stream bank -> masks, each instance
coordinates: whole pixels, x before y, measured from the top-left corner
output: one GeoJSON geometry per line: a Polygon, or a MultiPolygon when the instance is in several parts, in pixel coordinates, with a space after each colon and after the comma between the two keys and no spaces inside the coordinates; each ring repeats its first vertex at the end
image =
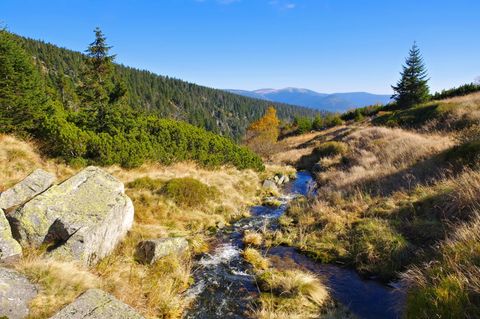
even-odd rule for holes
{"type": "MultiPolygon", "coordinates": [[[[305,196],[311,191],[314,184],[313,178],[310,173],[303,171],[297,173],[297,178],[285,186],[284,194],[277,199],[282,203],[279,207],[259,206],[253,206],[251,210],[252,216],[238,221],[230,227],[220,231],[213,245],[212,252],[204,255],[196,261],[194,272],[195,283],[187,293],[187,298],[192,298],[192,307],[185,313],[185,318],[248,318],[249,313],[255,308],[255,303],[258,298],[258,288],[249,266],[242,258],[241,253],[243,248],[242,235],[245,231],[257,231],[265,227],[284,213],[290,200],[298,196],[305,196]]],[[[273,257],[273,263],[280,267],[284,261],[292,262],[297,266],[323,277],[333,298],[344,306],[358,318],[370,319],[383,318],[401,318],[401,312],[397,306],[402,297],[399,292],[376,281],[361,278],[354,270],[331,264],[321,264],[289,247],[282,246],[269,249],[268,255],[273,257]]]]}

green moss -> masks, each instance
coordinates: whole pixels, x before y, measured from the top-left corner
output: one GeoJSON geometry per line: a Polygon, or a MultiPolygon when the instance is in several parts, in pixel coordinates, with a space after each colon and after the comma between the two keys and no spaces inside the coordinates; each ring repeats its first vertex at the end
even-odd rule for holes
{"type": "Polygon", "coordinates": [[[209,186],[193,178],[176,178],[168,181],[162,188],[162,194],[168,198],[174,201],[177,205],[187,207],[203,206],[208,200],[214,198],[219,191],[214,187],[209,186]]]}

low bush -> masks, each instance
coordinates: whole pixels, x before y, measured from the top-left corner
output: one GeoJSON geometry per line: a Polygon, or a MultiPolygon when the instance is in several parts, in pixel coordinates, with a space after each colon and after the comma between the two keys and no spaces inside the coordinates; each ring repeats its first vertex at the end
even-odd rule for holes
{"type": "Polygon", "coordinates": [[[129,188],[136,189],[140,189],[153,191],[157,191],[161,189],[164,184],[164,181],[157,179],[153,179],[147,176],[145,177],[138,178],[131,182],[127,184],[128,189],[129,188]]]}
{"type": "Polygon", "coordinates": [[[205,205],[207,201],[215,197],[218,192],[216,188],[207,185],[193,178],[175,178],[166,182],[161,191],[165,196],[180,206],[187,207],[196,207],[205,205]]]}

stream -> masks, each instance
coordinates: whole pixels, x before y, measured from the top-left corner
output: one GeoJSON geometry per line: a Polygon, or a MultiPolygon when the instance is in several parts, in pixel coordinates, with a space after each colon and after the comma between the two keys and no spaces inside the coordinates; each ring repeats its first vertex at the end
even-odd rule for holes
{"type": "MultiPolygon", "coordinates": [[[[251,211],[251,217],[241,219],[231,226],[219,231],[210,253],[202,255],[195,263],[195,268],[193,272],[195,283],[187,292],[186,297],[192,300],[192,305],[183,318],[248,318],[248,313],[255,308],[255,302],[258,296],[258,288],[250,271],[250,266],[242,259],[241,252],[243,248],[242,235],[245,230],[258,230],[267,225],[283,214],[289,201],[299,195],[307,195],[312,191],[314,183],[312,176],[307,172],[297,172],[297,178],[285,186],[284,193],[279,199],[283,204],[277,208],[266,206],[252,206],[251,211]]],[[[291,247],[280,246],[269,249],[268,254],[283,261],[287,261],[318,275],[323,278],[334,299],[345,306],[356,318],[369,319],[393,319],[402,317],[398,305],[402,297],[400,292],[375,280],[364,279],[351,269],[332,264],[321,264],[306,256],[291,247]]]]}

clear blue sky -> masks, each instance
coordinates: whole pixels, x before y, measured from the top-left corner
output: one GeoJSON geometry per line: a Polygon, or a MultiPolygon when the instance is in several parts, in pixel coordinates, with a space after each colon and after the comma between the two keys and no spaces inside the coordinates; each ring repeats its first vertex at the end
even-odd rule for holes
{"type": "Polygon", "coordinates": [[[447,88],[472,81],[480,75],[480,0],[235,0],[107,0],[62,0],[0,0],[0,19],[10,31],[82,52],[93,39],[92,31],[97,25],[104,30],[120,63],[212,87],[244,89],[295,87],[302,87],[324,92],[367,91],[377,93],[391,93],[390,85],[397,81],[402,62],[415,39],[421,48],[431,79],[430,85],[433,90],[447,88]]]}

